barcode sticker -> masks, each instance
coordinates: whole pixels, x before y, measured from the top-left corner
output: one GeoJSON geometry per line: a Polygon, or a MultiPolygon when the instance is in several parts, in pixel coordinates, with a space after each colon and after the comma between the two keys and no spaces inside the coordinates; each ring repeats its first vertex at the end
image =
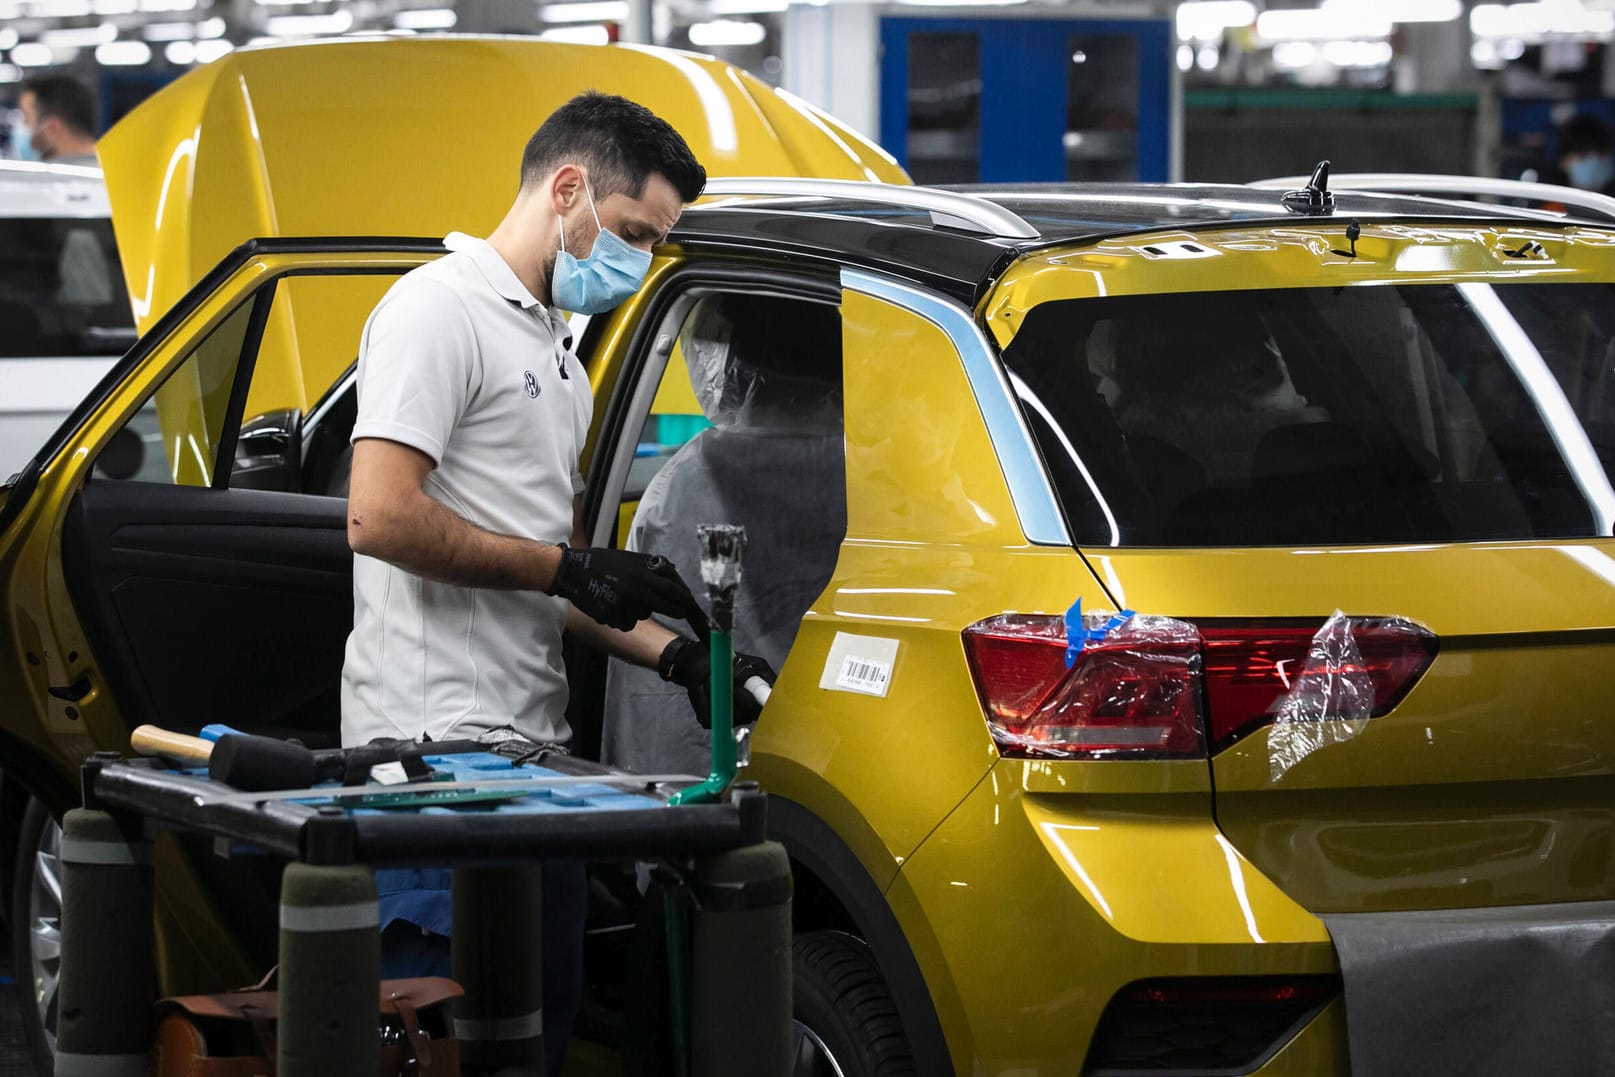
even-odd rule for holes
{"type": "Polygon", "coordinates": [[[891,667],[887,662],[847,654],[844,658],[836,680],[837,685],[848,690],[884,696],[890,679],[891,667]]]}
{"type": "Polygon", "coordinates": [[[898,655],[899,642],[894,639],[837,632],[829,650],[820,682],[821,689],[887,697],[898,655]]]}

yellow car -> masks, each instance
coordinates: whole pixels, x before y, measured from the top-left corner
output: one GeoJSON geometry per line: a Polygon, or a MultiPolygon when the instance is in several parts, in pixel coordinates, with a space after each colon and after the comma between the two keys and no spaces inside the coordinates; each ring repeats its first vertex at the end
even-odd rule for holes
{"type": "MultiPolygon", "coordinates": [[[[800,1074],[1337,1074],[1410,1042],[1375,1007],[1435,1021],[1440,998],[1400,999],[1411,939],[1457,939],[1441,966],[1469,976],[1501,945],[1615,898],[1615,663],[1615,209],[1585,202],[1564,213],[1327,189],[1326,170],[1298,189],[1184,185],[926,190],[834,122],[692,57],[611,50],[612,61],[674,68],[698,90],[655,100],[704,154],[757,139],[769,177],[718,167],[709,200],[685,213],[634,301],[575,327],[598,405],[586,472],[592,540],[683,556],[699,523],[742,522],[749,534],[735,645],[773,660],[781,676],[749,742],[748,776],[770,792],[770,827],[793,855],[800,1074]],[[749,114],[712,98],[736,85],[766,105],[749,114]],[[781,106],[800,118],[745,126],[781,106]]],[[[188,731],[211,721],[315,741],[336,736],[336,685],[351,614],[343,500],[352,361],[365,314],[393,277],[442,253],[436,236],[462,221],[444,199],[491,213],[510,184],[474,188],[484,157],[405,168],[400,102],[336,108],[307,89],[340,76],[366,88],[449,59],[466,113],[482,63],[531,61],[544,46],[513,42],[385,42],[246,52],[159,95],[107,138],[115,221],[145,337],[9,491],[0,518],[7,618],[0,630],[0,765],[53,813],[70,804],[75,765],[145,720],[188,731]],[[107,456],[123,426],[155,412],[166,435],[163,483],[107,456]],[[181,299],[177,281],[223,256],[181,299]],[[121,186],[119,162],[146,170],[121,186]]],[[[159,958],[166,991],[217,989],[262,973],[273,891],[202,849],[159,843],[159,958]]],[[[658,681],[569,652],[576,750],[636,766],[700,753],[700,730],[658,681]]],[[[37,808],[18,863],[16,933],[49,987],[49,829],[37,808]]],[[[1517,1051],[1517,1031],[1472,1006],[1465,1036],[1517,1051]]],[[[617,64],[586,60],[577,69],[612,90],[617,64]]]]}

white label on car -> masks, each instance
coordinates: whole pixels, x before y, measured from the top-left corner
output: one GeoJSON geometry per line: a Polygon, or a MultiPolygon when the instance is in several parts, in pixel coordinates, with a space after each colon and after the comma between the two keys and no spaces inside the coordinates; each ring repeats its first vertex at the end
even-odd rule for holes
{"type": "Polygon", "coordinates": [[[831,646],[820,683],[822,689],[886,697],[889,688],[898,650],[898,640],[838,632],[831,646]]]}

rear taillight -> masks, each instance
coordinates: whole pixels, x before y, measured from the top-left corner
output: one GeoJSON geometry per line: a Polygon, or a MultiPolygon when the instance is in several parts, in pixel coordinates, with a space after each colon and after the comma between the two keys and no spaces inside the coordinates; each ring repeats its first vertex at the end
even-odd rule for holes
{"type": "MultiPolygon", "coordinates": [[[[1293,692],[1305,690],[1305,679],[1329,674],[1308,667],[1309,648],[1319,627],[1316,621],[1240,621],[1208,620],[1197,622],[1203,639],[1204,671],[1210,739],[1215,751],[1271,721],[1282,700],[1293,692]]],[[[1373,687],[1372,718],[1393,710],[1416,684],[1435,657],[1438,641],[1430,631],[1403,619],[1352,618],[1351,633],[1362,663],[1333,671],[1337,675],[1363,675],[1373,687]]]]}
{"type": "Polygon", "coordinates": [[[967,656],[995,740],[1005,754],[1063,757],[1146,756],[1191,756],[1203,754],[1198,680],[1200,661],[1199,638],[1192,625],[1164,618],[1136,617],[1103,641],[1089,643],[1068,670],[1066,663],[1067,637],[1063,618],[1010,613],[972,625],[964,633],[967,656]]]}
{"type": "Polygon", "coordinates": [[[1421,627],[1400,619],[1353,618],[1349,623],[1362,662],[1326,672],[1308,665],[1309,648],[1320,626],[1318,621],[1205,621],[1195,624],[1166,618],[1136,616],[1106,638],[1087,644],[1068,669],[1066,620],[1058,616],[1005,614],[971,625],[963,634],[967,658],[994,740],[1005,755],[1067,758],[1192,756],[1204,754],[1207,735],[1213,752],[1271,721],[1285,698],[1308,688],[1308,680],[1323,676],[1366,678],[1373,687],[1373,717],[1388,713],[1407,695],[1436,656],[1436,637],[1421,627]]]}

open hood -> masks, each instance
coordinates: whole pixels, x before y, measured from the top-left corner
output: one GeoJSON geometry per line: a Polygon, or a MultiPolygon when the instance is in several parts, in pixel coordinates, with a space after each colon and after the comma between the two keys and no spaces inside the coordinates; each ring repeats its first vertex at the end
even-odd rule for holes
{"type": "Polygon", "coordinates": [[[566,45],[521,38],[437,37],[326,42],[244,49],[199,68],[162,90],[125,117],[97,145],[111,197],[114,225],[138,326],[143,331],[231,249],[251,238],[275,236],[442,236],[455,229],[484,235],[496,225],[515,193],[522,148],[551,110],[586,88],[621,94],[648,105],[682,133],[712,176],[789,175],[907,182],[902,169],[878,147],[807,104],[711,57],[651,47],[566,45]]]}

